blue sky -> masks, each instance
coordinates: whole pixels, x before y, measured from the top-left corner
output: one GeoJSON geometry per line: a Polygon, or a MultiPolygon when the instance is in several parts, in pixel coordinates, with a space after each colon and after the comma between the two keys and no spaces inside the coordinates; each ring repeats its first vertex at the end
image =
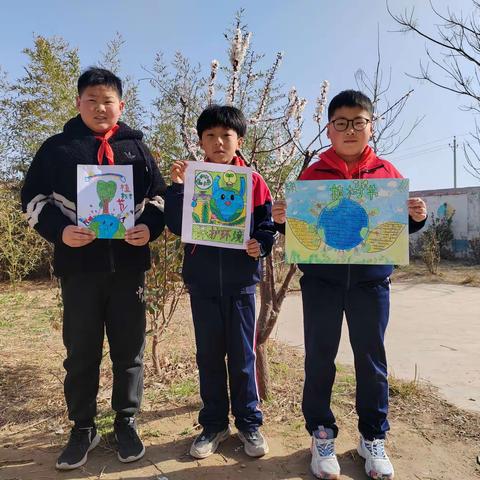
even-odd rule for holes
{"type": "MultiPolygon", "coordinates": [[[[425,42],[411,34],[395,33],[398,27],[388,14],[383,0],[329,2],[318,0],[243,0],[178,0],[174,2],[147,0],[61,1],[57,0],[33,1],[14,1],[2,1],[2,27],[0,31],[1,56],[0,65],[14,79],[22,75],[22,67],[27,61],[21,50],[32,45],[34,33],[46,36],[59,35],[78,48],[83,68],[95,63],[118,31],[126,42],[122,52],[123,74],[129,74],[139,79],[147,76],[142,67],[151,67],[156,52],[162,51],[166,59],[171,59],[176,51],[180,51],[191,60],[207,67],[214,57],[225,65],[227,45],[222,36],[239,8],[245,8],[244,20],[253,35],[252,40],[255,51],[266,53],[265,68],[273,61],[277,51],[284,51],[284,58],[278,78],[288,88],[294,84],[300,95],[310,101],[305,116],[308,131],[313,131],[312,110],[323,79],[330,81],[329,99],[343,89],[355,87],[354,72],[360,68],[368,73],[373,71],[376,61],[377,25],[380,31],[383,70],[387,76],[390,67],[392,72],[391,98],[395,99],[412,87],[415,91],[402,115],[407,126],[424,114],[426,118],[408,140],[389,158],[404,175],[411,178],[411,190],[453,187],[453,152],[449,146],[455,134],[460,144],[468,139],[468,133],[474,129],[474,114],[458,109],[466,102],[462,98],[408,77],[405,73],[418,74],[420,59],[425,58],[425,42]]],[[[390,0],[390,6],[397,13],[414,6],[420,25],[428,29],[436,21],[426,0],[390,0]]],[[[465,171],[463,150],[457,149],[457,186],[478,186],[480,182],[465,171]]],[[[471,0],[456,0],[455,11],[471,12],[471,0]]],[[[141,82],[141,94],[147,99],[151,93],[148,82],[141,82]]],[[[435,6],[444,13],[449,3],[445,0],[435,0],[435,6]]]]}

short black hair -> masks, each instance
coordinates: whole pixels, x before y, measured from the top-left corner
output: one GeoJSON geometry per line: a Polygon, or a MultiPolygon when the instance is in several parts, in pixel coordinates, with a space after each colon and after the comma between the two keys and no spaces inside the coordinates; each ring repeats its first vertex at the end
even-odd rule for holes
{"type": "Polygon", "coordinates": [[[360,107],[365,110],[369,112],[371,119],[373,115],[373,104],[369,97],[360,91],[352,90],[344,90],[331,99],[328,108],[328,120],[330,121],[334,114],[337,109],[344,107],[360,107]]]}
{"type": "Polygon", "coordinates": [[[203,110],[203,111],[198,118],[196,127],[199,138],[201,139],[203,132],[208,129],[216,127],[223,127],[233,129],[239,137],[244,137],[247,129],[247,121],[242,111],[235,107],[226,105],[212,105],[203,110]]]}
{"type": "Polygon", "coordinates": [[[122,97],[122,80],[109,70],[97,67],[90,67],[82,73],[78,79],[77,85],[78,95],[81,96],[85,89],[91,86],[104,85],[113,88],[118,93],[120,100],[122,97]]]}

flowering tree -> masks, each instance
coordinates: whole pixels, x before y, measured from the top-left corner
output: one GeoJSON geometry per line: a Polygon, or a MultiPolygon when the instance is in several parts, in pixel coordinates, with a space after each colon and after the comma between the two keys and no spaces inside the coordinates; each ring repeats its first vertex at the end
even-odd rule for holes
{"type": "MultiPolygon", "coordinates": [[[[200,67],[194,66],[178,52],[171,66],[166,65],[161,54],[157,55],[153,68],[149,71],[151,84],[156,88],[158,95],[154,102],[157,108],[149,128],[149,140],[154,149],[162,158],[161,162],[166,168],[174,159],[183,158],[202,160],[202,153],[199,149],[195,126],[196,119],[205,106],[214,102],[235,105],[243,111],[249,121],[249,128],[240,154],[248,164],[264,177],[270,188],[274,199],[283,197],[283,187],[286,180],[295,179],[303,167],[321,148],[321,124],[328,91],[328,82],[323,83],[315,114],[319,135],[305,148],[300,143],[303,124],[303,113],[306,103],[293,86],[287,94],[278,86],[276,78],[284,55],[279,51],[268,68],[263,70],[259,67],[266,57],[254,51],[251,44],[252,35],[241,22],[242,11],[238,13],[232,29],[225,35],[229,43],[227,64],[223,67],[217,59],[212,61],[208,75],[202,76],[200,67]]],[[[269,385],[268,366],[265,344],[275,324],[291,280],[296,270],[295,265],[285,266],[280,248],[274,248],[274,254],[264,259],[264,277],[260,285],[261,304],[257,324],[257,363],[260,395],[262,399],[268,397],[269,385]]]]}

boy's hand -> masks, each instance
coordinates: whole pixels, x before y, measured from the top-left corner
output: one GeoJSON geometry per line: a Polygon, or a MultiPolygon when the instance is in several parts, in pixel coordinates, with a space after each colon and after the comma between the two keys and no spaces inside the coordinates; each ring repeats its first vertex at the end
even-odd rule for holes
{"type": "Polygon", "coordinates": [[[423,199],[416,197],[408,199],[408,207],[409,215],[414,221],[419,222],[424,220],[427,216],[427,208],[425,203],[423,199]]]}
{"type": "Polygon", "coordinates": [[[287,208],[285,200],[277,200],[274,204],[272,208],[272,217],[275,223],[282,224],[286,223],[286,208],[287,208]]]}
{"type": "Polygon", "coordinates": [[[171,179],[173,183],[183,184],[184,183],[185,175],[185,171],[188,165],[186,161],[182,160],[177,160],[172,164],[171,169],[171,179]]]}
{"type": "Polygon", "coordinates": [[[91,230],[85,227],[81,227],[73,225],[68,225],[70,226],[65,227],[62,233],[62,240],[67,246],[75,248],[84,246],[92,242],[96,238],[95,233],[91,230]]]}
{"type": "Polygon", "coordinates": [[[246,244],[246,251],[248,255],[252,257],[257,259],[260,257],[261,253],[261,248],[259,242],[255,239],[250,239],[246,244]]]}
{"type": "Polygon", "coordinates": [[[135,246],[142,246],[148,243],[150,236],[150,232],[148,226],[144,224],[139,224],[135,226],[126,230],[125,237],[125,241],[129,244],[135,246]]]}

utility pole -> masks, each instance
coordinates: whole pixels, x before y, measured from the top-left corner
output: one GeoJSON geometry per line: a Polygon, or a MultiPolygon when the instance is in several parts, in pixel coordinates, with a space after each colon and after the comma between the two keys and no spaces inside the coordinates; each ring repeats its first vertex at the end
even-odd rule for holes
{"type": "Polygon", "coordinates": [[[456,154],[457,146],[458,148],[455,135],[453,138],[453,145],[451,144],[448,145],[453,149],[453,172],[454,184],[454,188],[458,187],[457,186],[457,178],[456,159],[456,154]]]}

